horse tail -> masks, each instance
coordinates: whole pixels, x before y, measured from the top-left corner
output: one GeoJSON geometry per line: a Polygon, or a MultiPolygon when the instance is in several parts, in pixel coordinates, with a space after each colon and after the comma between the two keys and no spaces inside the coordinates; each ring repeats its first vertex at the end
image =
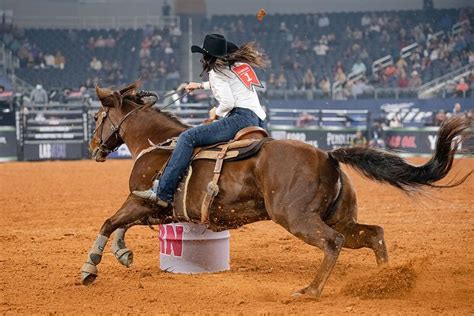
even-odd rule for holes
{"type": "Polygon", "coordinates": [[[327,153],[330,157],[341,163],[347,164],[369,179],[390,184],[406,192],[416,192],[423,186],[442,188],[450,187],[454,187],[463,183],[470,175],[473,171],[472,170],[461,179],[447,185],[435,185],[434,182],[443,179],[451,169],[455,154],[459,145],[466,136],[465,130],[470,127],[464,118],[451,118],[444,122],[439,130],[434,154],[428,162],[424,165],[416,166],[410,164],[400,157],[392,153],[377,149],[362,147],[341,148],[327,153]]]}

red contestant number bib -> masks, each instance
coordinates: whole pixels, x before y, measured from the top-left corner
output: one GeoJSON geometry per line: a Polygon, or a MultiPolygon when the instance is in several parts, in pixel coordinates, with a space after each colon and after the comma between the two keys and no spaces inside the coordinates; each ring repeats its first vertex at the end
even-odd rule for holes
{"type": "Polygon", "coordinates": [[[263,88],[263,86],[257,76],[255,72],[251,66],[247,64],[242,64],[240,65],[231,67],[232,72],[236,75],[239,79],[249,90],[253,90],[255,88],[253,87],[258,87],[263,88]]]}

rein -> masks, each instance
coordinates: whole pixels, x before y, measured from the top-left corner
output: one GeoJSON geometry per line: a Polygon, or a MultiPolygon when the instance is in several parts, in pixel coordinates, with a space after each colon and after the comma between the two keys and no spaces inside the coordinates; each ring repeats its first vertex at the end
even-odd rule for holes
{"type": "MultiPolygon", "coordinates": [[[[149,97],[151,96],[155,98],[155,100],[143,106],[135,107],[132,111],[128,112],[116,125],[109,116],[109,108],[107,107],[105,111],[101,114],[99,125],[92,131],[94,136],[100,127],[101,128],[100,139],[100,143],[98,149],[105,154],[109,154],[118,150],[119,146],[112,149],[107,148],[106,144],[114,135],[117,140],[120,136],[119,133],[122,125],[129,117],[138,112],[145,109],[152,107],[160,98],[156,93],[148,91],[139,90],[136,94],[138,98],[149,97]],[[102,139],[103,129],[103,124],[108,116],[111,123],[111,129],[112,133],[104,140],[102,139]]],[[[176,99],[164,106],[158,109],[161,111],[187,96],[192,91],[188,91],[181,95],[176,99]]],[[[177,90],[170,93],[164,95],[163,98],[166,98],[179,93],[183,90],[177,90]]],[[[116,96],[118,92],[114,92],[114,96],[116,96]]],[[[117,101],[121,104],[121,99],[117,101]]],[[[117,98],[121,98],[121,96],[117,96],[117,98]]]]}

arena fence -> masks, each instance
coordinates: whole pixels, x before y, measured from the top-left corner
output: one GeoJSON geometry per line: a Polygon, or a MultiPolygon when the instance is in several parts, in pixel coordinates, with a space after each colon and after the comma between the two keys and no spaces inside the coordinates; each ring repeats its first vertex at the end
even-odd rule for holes
{"type": "Polygon", "coordinates": [[[19,128],[18,139],[20,159],[25,160],[77,159],[81,159],[86,156],[87,146],[89,140],[88,125],[88,119],[84,102],[74,103],[31,107],[17,114],[17,127],[19,128]]]}
{"type": "MultiPolygon", "coordinates": [[[[95,125],[93,117],[99,106],[99,102],[75,102],[73,103],[29,107],[15,112],[0,113],[0,161],[19,160],[31,161],[50,160],[70,160],[91,158],[87,148],[95,125]]],[[[357,131],[361,131],[369,142],[374,134],[372,130],[371,111],[359,109],[354,105],[353,110],[337,109],[337,103],[332,110],[304,108],[305,103],[300,103],[301,109],[285,109],[276,107],[269,110],[270,122],[268,129],[274,139],[296,139],[325,150],[331,150],[339,147],[350,146],[356,136],[357,131]]],[[[385,128],[376,145],[414,155],[427,155],[431,153],[436,142],[438,127],[407,127],[403,128],[385,128]]],[[[194,125],[199,124],[207,118],[208,104],[200,103],[174,105],[171,110],[189,124],[194,125]]],[[[109,158],[129,158],[130,154],[124,145],[117,152],[112,154],[109,158]]],[[[471,138],[463,143],[463,149],[471,153],[474,148],[474,139],[471,138]]]]}

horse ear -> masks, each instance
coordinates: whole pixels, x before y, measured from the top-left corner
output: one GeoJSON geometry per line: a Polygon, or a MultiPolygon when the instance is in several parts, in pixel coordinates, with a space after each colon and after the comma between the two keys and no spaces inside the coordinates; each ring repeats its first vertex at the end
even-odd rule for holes
{"type": "Polygon", "coordinates": [[[110,92],[105,89],[100,88],[97,84],[96,87],[96,91],[97,97],[101,100],[107,98],[109,95],[110,97],[110,92]]]}
{"type": "Polygon", "coordinates": [[[100,88],[97,84],[96,89],[96,93],[101,103],[104,107],[112,107],[116,106],[116,103],[120,102],[121,104],[121,99],[116,101],[116,98],[114,94],[111,90],[100,88]]]}
{"type": "Polygon", "coordinates": [[[141,81],[139,78],[138,80],[127,86],[123,88],[119,91],[122,96],[124,96],[133,95],[137,89],[141,86],[141,81]]]}
{"type": "Polygon", "coordinates": [[[114,92],[113,90],[114,107],[118,109],[121,109],[122,105],[122,96],[120,92],[116,90],[114,92]]]}

